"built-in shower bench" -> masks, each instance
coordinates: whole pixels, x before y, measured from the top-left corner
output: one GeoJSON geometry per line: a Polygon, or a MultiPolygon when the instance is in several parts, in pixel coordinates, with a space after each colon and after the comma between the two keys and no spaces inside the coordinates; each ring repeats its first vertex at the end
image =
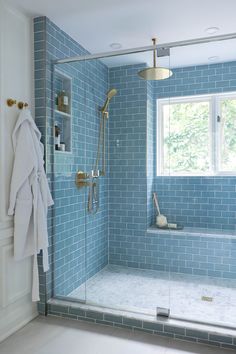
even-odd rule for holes
{"type": "Polygon", "coordinates": [[[144,241],[145,245],[145,251],[140,250],[140,255],[145,254],[145,268],[156,270],[167,271],[196,275],[230,279],[236,279],[236,232],[217,230],[191,228],[187,227],[182,230],[162,230],[154,227],[149,227],[144,241]]]}

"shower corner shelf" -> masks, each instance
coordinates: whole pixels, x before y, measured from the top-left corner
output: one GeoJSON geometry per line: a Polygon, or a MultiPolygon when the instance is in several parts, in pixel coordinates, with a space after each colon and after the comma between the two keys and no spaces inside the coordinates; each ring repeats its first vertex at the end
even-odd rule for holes
{"type": "Polygon", "coordinates": [[[54,149],[56,150],[54,150],[55,154],[61,155],[60,154],[64,155],[62,154],[67,155],[71,155],[72,153],[72,151],[62,151],[54,149]]]}
{"type": "Polygon", "coordinates": [[[55,69],[54,78],[54,122],[59,126],[61,133],[61,140],[65,145],[65,151],[55,150],[56,153],[63,154],[67,155],[72,152],[72,78],[63,72],[55,69]],[[65,91],[69,99],[68,112],[64,112],[58,109],[56,105],[56,94],[58,94],[62,91],[65,91]]]}
{"type": "Polygon", "coordinates": [[[55,109],[55,114],[59,114],[60,115],[67,118],[71,118],[71,114],[70,113],[66,113],[59,110],[55,109]]]}

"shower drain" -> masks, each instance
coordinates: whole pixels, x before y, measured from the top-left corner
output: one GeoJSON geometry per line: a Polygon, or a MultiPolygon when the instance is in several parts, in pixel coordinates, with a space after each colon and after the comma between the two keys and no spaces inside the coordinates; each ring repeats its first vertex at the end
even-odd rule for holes
{"type": "Polygon", "coordinates": [[[203,301],[209,302],[213,302],[213,297],[207,296],[202,296],[201,299],[203,301]]]}

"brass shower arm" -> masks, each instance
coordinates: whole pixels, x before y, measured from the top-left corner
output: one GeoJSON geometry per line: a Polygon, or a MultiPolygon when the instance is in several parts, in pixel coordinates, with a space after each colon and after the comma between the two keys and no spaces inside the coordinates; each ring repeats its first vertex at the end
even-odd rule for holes
{"type": "MultiPolygon", "coordinates": [[[[153,66],[154,68],[158,65],[156,63],[157,51],[156,47],[155,48],[153,51],[153,66]]],[[[156,38],[152,38],[153,46],[157,46],[156,45],[157,41],[157,39],[156,38]]]]}

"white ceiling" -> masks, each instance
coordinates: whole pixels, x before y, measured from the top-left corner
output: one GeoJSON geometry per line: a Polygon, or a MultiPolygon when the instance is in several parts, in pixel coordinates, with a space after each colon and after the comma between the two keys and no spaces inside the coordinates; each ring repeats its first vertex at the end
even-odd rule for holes
{"type": "MultiPolygon", "coordinates": [[[[220,31],[216,35],[236,32],[236,0],[115,0],[8,0],[8,2],[22,9],[32,17],[45,15],[92,53],[111,51],[110,44],[115,42],[122,44],[122,49],[132,48],[149,45],[152,37],[158,37],[160,43],[164,43],[208,36],[204,29],[211,27],[219,27],[220,31]]],[[[218,62],[236,60],[236,40],[231,41],[172,49],[170,58],[163,58],[158,61],[162,65],[169,65],[173,67],[209,63],[208,57],[219,56],[218,62]]],[[[151,64],[152,53],[145,53],[122,57],[106,59],[106,63],[111,66],[132,63],[147,62],[151,64]]]]}

